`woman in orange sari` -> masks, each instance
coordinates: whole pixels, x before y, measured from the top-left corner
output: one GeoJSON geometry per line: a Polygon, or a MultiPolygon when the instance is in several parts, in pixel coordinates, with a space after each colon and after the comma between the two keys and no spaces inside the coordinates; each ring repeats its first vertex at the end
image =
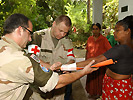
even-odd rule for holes
{"type": "MultiPolygon", "coordinates": [[[[93,35],[88,38],[87,42],[86,51],[87,49],[86,55],[86,59],[93,58],[91,57],[96,57],[104,53],[111,48],[111,46],[106,37],[105,37],[100,33],[101,29],[101,25],[98,23],[94,24],[92,24],[92,31],[93,35]]],[[[102,81],[106,71],[106,68],[104,67],[102,67],[100,68],[96,71],[92,73],[87,75],[86,87],[86,91],[89,93],[89,97],[92,98],[98,98],[102,93],[102,81]]]]}

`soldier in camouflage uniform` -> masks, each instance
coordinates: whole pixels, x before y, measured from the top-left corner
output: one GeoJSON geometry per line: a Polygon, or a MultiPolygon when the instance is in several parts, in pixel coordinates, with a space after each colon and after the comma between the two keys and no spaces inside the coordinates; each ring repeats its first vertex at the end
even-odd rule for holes
{"type": "MultiPolygon", "coordinates": [[[[69,17],[65,15],[60,15],[62,16],[57,17],[53,23],[52,27],[47,29],[40,30],[35,32],[33,36],[33,44],[36,44],[41,47],[41,51],[39,57],[41,59],[44,61],[49,63],[52,64],[56,62],[61,62],[63,64],[73,63],[75,62],[75,58],[73,52],[73,46],[71,41],[67,36],[72,24],[70,19],[69,17]]],[[[66,100],[68,100],[68,98],[71,97],[66,95],[71,95],[71,90],[72,92],[72,96],[74,100],[81,100],[81,97],[84,100],[88,100],[88,99],[85,94],[85,92],[81,83],[79,79],[78,81],[72,84],[73,88],[73,91],[71,89],[71,84],[67,86],[66,90],[70,92],[67,92],[65,97],[66,97],[66,100]],[[78,90],[80,92],[75,92],[78,90]],[[82,96],[79,97],[79,95],[80,95],[82,96]],[[78,85],[78,89],[77,87],[78,85]],[[77,96],[78,95],[78,98],[77,96]]],[[[55,97],[57,98],[53,100],[64,100],[63,95],[64,97],[63,90],[64,89],[60,89],[58,93],[56,89],[56,93],[60,94],[61,95],[55,97]]]]}
{"type": "Polygon", "coordinates": [[[93,62],[89,65],[85,67],[82,71],[68,74],[59,75],[51,70],[43,66],[43,62],[41,62],[37,59],[35,55],[31,54],[25,54],[23,50],[23,48],[25,48],[28,41],[31,41],[32,25],[31,21],[25,16],[21,14],[13,14],[5,21],[4,28],[4,35],[0,41],[0,62],[1,60],[0,67],[0,100],[28,100],[30,96],[32,91],[31,92],[29,88],[28,90],[30,84],[34,84],[34,86],[38,86],[42,92],[43,91],[45,93],[51,91],[51,90],[60,88],[72,82],[89,73],[95,70],[89,66],[93,63],[93,62]]]}
{"type": "Polygon", "coordinates": [[[71,21],[69,17],[64,15],[62,15],[58,17],[53,23],[52,27],[50,28],[41,30],[34,32],[33,38],[33,42],[31,43],[36,44],[41,47],[41,50],[39,58],[46,62],[50,62],[48,63],[52,64],[59,61],[63,64],[70,63],[76,62],[75,61],[75,60],[73,52],[73,46],[71,40],[65,35],[68,35],[68,33],[71,27],[71,21]],[[67,52],[72,51],[70,56],[70,52],[69,53],[67,52]]]}

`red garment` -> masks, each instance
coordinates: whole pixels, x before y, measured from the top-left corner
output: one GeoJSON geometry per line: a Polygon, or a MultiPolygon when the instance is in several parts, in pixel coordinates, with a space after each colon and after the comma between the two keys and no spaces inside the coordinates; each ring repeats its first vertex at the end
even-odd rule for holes
{"type": "MultiPolygon", "coordinates": [[[[86,48],[87,50],[87,59],[98,56],[102,54],[111,48],[111,46],[106,37],[105,37],[100,34],[100,35],[96,41],[95,41],[93,36],[90,36],[88,39],[86,48]]],[[[102,82],[106,71],[106,67],[102,67],[100,68],[96,71],[92,72],[92,73],[87,75],[86,87],[86,91],[91,95],[93,96],[94,95],[101,95],[102,93],[102,82]]]]}
{"type": "Polygon", "coordinates": [[[94,57],[96,57],[102,54],[111,48],[111,46],[106,37],[105,37],[100,34],[100,35],[97,39],[96,41],[95,41],[93,36],[90,36],[87,41],[87,47],[86,45],[87,53],[87,59],[94,57]]]}
{"type": "Polygon", "coordinates": [[[76,32],[76,28],[75,26],[73,32],[76,32]]]}
{"type": "Polygon", "coordinates": [[[131,81],[133,80],[131,78],[123,80],[115,80],[110,77],[109,77],[106,75],[105,74],[103,81],[102,97],[102,100],[133,100],[133,85],[131,81]]]}

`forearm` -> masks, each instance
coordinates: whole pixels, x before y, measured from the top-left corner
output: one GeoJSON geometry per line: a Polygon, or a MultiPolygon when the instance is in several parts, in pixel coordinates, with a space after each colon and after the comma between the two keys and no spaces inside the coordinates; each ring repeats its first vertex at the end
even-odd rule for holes
{"type": "Polygon", "coordinates": [[[77,67],[85,67],[88,63],[89,65],[89,61],[90,62],[94,59],[91,58],[84,61],[78,62],[76,64],[77,67]]]}
{"type": "Polygon", "coordinates": [[[107,59],[104,55],[99,55],[99,56],[92,58],[90,58],[84,61],[78,62],[76,64],[77,67],[84,67],[88,64],[93,60],[95,60],[95,63],[93,64],[98,63],[107,59]]]}
{"type": "Polygon", "coordinates": [[[67,61],[67,64],[76,63],[74,62],[76,61],[71,59],[68,63],[67,61]]]}
{"type": "Polygon", "coordinates": [[[55,88],[56,89],[60,88],[68,84],[73,82],[81,77],[85,75],[86,74],[82,71],[78,71],[80,72],[76,72],[68,74],[63,74],[59,76],[59,79],[58,83],[55,88]]]}
{"type": "Polygon", "coordinates": [[[91,68],[91,66],[95,61],[94,60],[92,61],[86,66],[85,67],[83,70],[76,72],[75,72],[68,74],[63,74],[59,76],[59,80],[55,88],[56,89],[60,88],[68,84],[73,82],[81,77],[90,73],[98,69],[99,68],[91,68]]]}

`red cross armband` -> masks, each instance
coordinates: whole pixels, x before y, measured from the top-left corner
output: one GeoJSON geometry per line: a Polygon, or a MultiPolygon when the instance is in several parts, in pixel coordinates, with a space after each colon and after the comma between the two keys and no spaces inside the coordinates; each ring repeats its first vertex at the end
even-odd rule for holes
{"type": "Polygon", "coordinates": [[[37,55],[41,54],[40,53],[41,48],[37,45],[31,44],[33,45],[29,45],[28,48],[28,53],[33,53],[37,55]]]}
{"type": "Polygon", "coordinates": [[[67,62],[69,62],[71,60],[75,60],[75,57],[73,53],[73,47],[72,49],[68,49],[67,56],[68,57],[67,62]]]}

